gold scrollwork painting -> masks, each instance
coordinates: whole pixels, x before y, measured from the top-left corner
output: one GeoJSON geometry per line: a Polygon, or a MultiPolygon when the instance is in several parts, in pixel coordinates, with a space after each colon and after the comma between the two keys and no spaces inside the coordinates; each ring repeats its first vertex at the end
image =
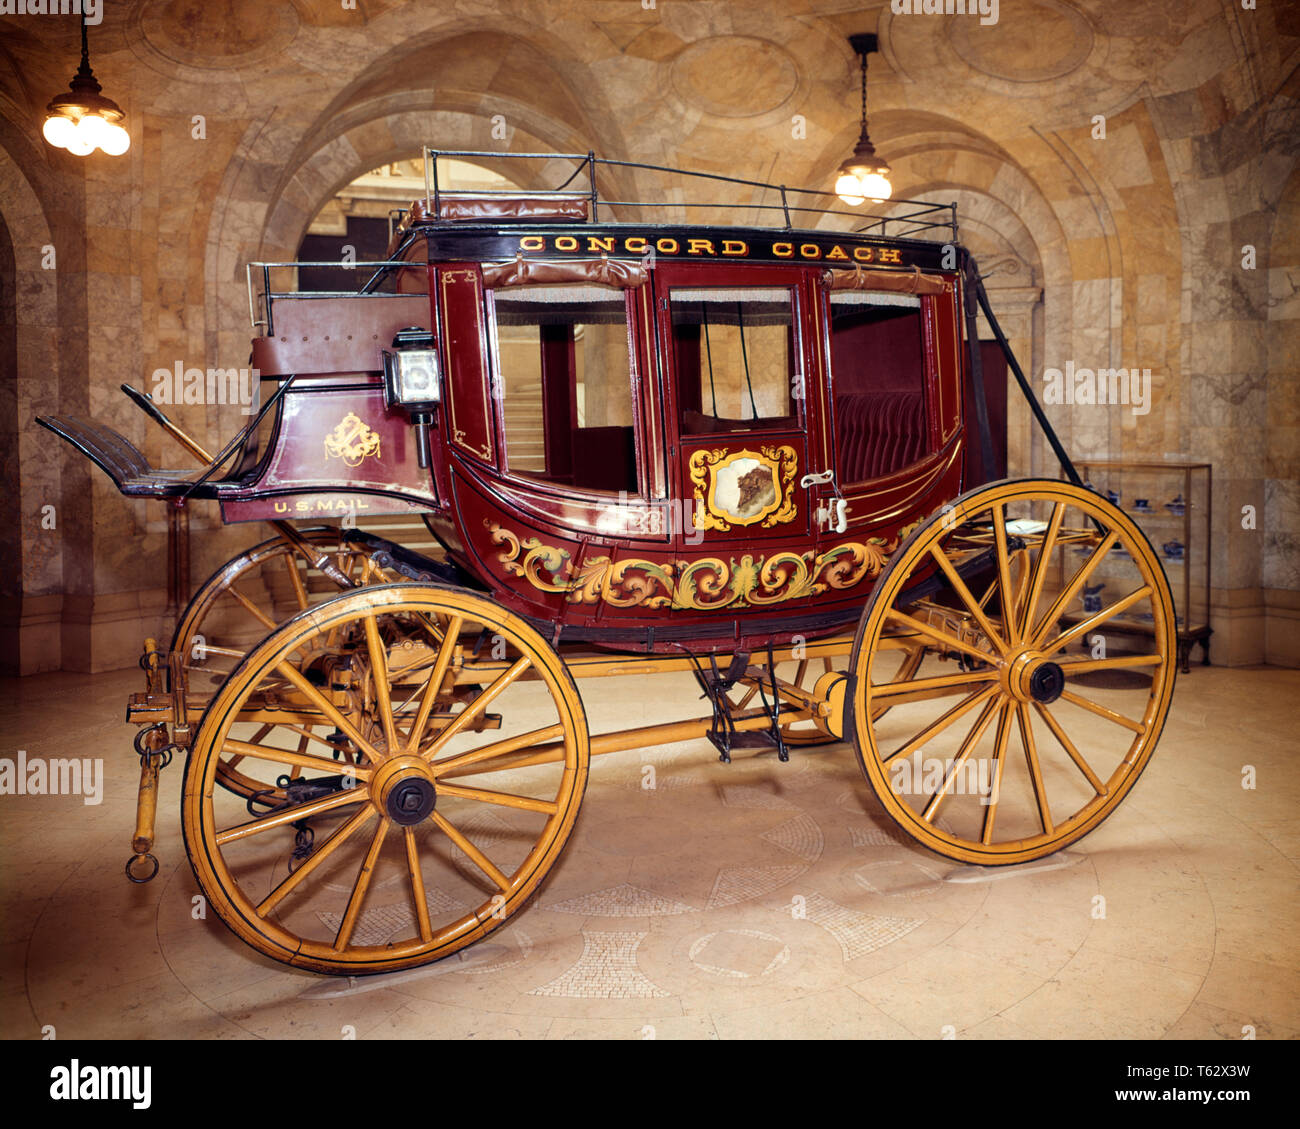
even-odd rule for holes
{"type": "Polygon", "coordinates": [[[325,439],[324,444],[327,457],[341,458],[348,467],[357,467],[368,457],[380,458],[380,436],[366,425],[355,413],[349,412],[325,439]]]}
{"type": "Polygon", "coordinates": [[[782,445],[732,451],[721,449],[699,449],[690,456],[689,467],[696,503],[694,522],[696,529],[728,531],[733,524],[743,526],[760,524],[767,529],[794,520],[798,513],[792,488],[798,471],[798,457],[793,447],[782,445]]]}
{"type": "Polygon", "coordinates": [[[569,551],[545,544],[535,537],[524,538],[491,521],[487,525],[493,543],[503,547],[498,557],[508,575],[524,578],[536,591],[561,595],[572,604],[606,604],[616,607],[669,608],[704,611],[766,606],[849,588],[879,575],[899,541],[877,537],[837,545],[821,553],[781,551],[768,556],[749,554],[727,560],[717,557],[661,562],[630,558],[614,562],[608,555],[584,559],[576,569],[569,551]]]}

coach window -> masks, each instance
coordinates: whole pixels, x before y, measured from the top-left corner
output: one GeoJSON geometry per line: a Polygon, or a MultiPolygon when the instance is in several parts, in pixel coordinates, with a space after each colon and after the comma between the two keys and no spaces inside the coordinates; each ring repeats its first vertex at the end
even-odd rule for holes
{"type": "Polygon", "coordinates": [[[495,327],[495,354],[504,425],[507,469],[511,474],[584,490],[638,494],[627,290],[595,285],[507,286],[490,291],[495,327]]]}
{"type": "Polygon", "coordinates": [[[910,465],[929,452],[926,418],[922,314],[920,298],[911,295],[869,291],[843,290],[830,293],[831,362],[835,407],[836,445],[840,482],[851,483],[881,477],[910,465]]]}
{"type": "Polygon", "coordinates": [[[683,436],[737,431],[790,429],[798,425],[795,400],[801,393],[794,328],[794,297],[791,289],[765,288],[675,288],[670,290],[671,316],[683,436]]]}

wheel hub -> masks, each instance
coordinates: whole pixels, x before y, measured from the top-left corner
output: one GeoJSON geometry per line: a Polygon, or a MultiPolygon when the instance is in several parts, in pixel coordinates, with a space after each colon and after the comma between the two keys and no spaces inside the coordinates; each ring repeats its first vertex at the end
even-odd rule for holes
{"type": "Polygon", "coordinates": [[[1065,686],[1065,675],[1059,664],[1046,658],[1036,650],[1026,648],[1009,657],[1001,670],[1004,689],[1013,698],[1023,703],[1035,702],[1046,705],[1058,700],[1065,686]]]}
{"type": "Polygon", "coordinates": [[[384,762],[376,772],[371,784],[372,800],[392,821],[402,826],[418,824],[429,817],[435,809],[437,797],[436,787],[427,763],[422,758],[411,756],[399,756],[384,762]]]}
{"type": "Polygon", "coordinates": [[[1064,688],[1065,678],[1062,669],[1057,663],[1050,661],[1043,661],[1034,668],[1029,678],[1029,695],[1036,703],[1049,704],[1059,698],[1064,688]]]}

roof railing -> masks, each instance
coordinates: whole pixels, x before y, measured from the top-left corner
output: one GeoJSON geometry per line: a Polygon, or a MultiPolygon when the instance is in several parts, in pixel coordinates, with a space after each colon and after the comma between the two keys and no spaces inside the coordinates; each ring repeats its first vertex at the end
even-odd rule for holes
{"type": "MultiPolygon", "coordinates": [[[[923,237],[958,242],[957,205],[902,199],[875,202],[892,208],[911,205],[911,210],[891,215],[872,215],[839,207],[816,205],[819,199],[839,200],[835,193],[776,184],[713,173],[692,171],[645,163],[598,158],[591,150],[584,154],[532,153],[462,150],[436,150],[423,145],[426,214],[438,217],[444,189],[438,174],[439,159],[575,161],[575,167],[555,188],[523,189],[532,197],[587,197],[594,223],[603,208],[686,209],[697,208],[756,213],[780,212],[785,231],[795,230],[795,216],[842,216],[859,222],[853,233],[888,239],[923,237]],[[684,200],[670,202],[600,197],[597,174],[601,167],[650,171],[683,178],[778,193],[779,203],[684,200]],[[576,192],[572,186],[585,172],[587,187],[576,192]],[[891,225],[903,226],[903,230],[891,230],[891,225]]],[[[374,289],[391,270],[412,267],[411,261],[394,259],[375,262],[255,262],[247,264],[247,282],[250,318],[253,328],[263,327],[269,334],[273,329],[271,307],[276,298],[322,298],[359,295],[379,297],[387,292],[374,289]],[[303,268],[354,270],[369,268],[373,272],[361,286],[332,290],[272,290],[271,270],[303,268]],[[260,292],[254,285],[254,268],[262,275],[260,292]]],[[[474,189],[473,196],[517,196],[520,188],[474,189]]],[[[389,213],[390,244],[396,216],[403,223],[408,209],[392,209],[389,213]]]]}
{"type": "MultiPolygon", "coordinates": [[[[817,189],[797,188],[715,173],[693,171],[652,164],[595,157],[595,153],[522,153],[502,151],[439,150],[423,145],[426,214],[436,217],[441,214],[440,205],[445,189],[439,177],[439,159],[489,160],[495,164],[504,161],[576,161],[567,178],[555,188],[523,189],[531,196],[577,196],[571,186],[585,171],[588,186],[582,193],[590,201],[592,222],[597,222],[601,208],[689,209],[704,208],[738,212],[780,212],[787,231],[794,229],[794,215],[845,217],[859,222],[866,218],[869,222],[854,229],[855,233],[875,235],[882,238],[909,238],[936,231],[944,241],[958,242],[957,204],[903,199],[872,202],[892,208],[902,205],[915,205],[915,209],[902,215],[869,214],[832,205],[818,205],[817,200],[836,202],[840,199],[835,193],[817,189]],[[607,198],[600,196],[597,173],[601,168],[640,170],[673,176],[777,193],[780,203],[686,200],[672,202],[607,198]],[[904,232],[890,231],[890,224],[909,224],[904,232]],[[813,198],[807,203],[792,202],[791,196],[813,198]]],[[[520,189],[474,189],[474,195],[487,197],[516,195],[520,189]]]]}
{"type": "Polygon", "coordinates": [[[284,298],[301,299],[320,299],[342,297],[393,297],[394,293],[372,289],[385,274],[395,268],[424,270],[424,264],[405,260],[365,261],[335,261],[249,262],[246,266],[246,280],[251,328],[263,327],[268,336],[274,332],[272,307],[275,300],[284,298]],[[366,270],[372,271],[364,283],[335,290],[272,289],[272,270],[300,268],[344,270],[351,272],[366,270]],[[261,280],[260,290],[255,285],[255,269],[259,272],[261,280]],[[264,317],[258,318],[259,307],[264,317]]]}

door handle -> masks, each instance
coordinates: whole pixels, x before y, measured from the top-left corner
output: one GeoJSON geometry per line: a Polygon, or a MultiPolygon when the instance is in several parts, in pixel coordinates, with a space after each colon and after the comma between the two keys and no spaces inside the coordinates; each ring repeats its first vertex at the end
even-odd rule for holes
{"type": "Polygon", "coordinates": [[[847,528],[847,501],[842,498],[829,499],[818,506],[815,515],[818,525],[828,530],[843,534],[847,528]]]}
{"type": "Polygon", "coordinates": [[[822,472],[806,474],[801,478],[800,485],[805,488],[816,485],[830,484],[837,497],[820,502],[815,513],[816,520],[819,526],[838,533],[845,532],[847,528],[847,501],[839,495],[839,489],[834,480],[834,470],[827,470],[822,472]]]}

